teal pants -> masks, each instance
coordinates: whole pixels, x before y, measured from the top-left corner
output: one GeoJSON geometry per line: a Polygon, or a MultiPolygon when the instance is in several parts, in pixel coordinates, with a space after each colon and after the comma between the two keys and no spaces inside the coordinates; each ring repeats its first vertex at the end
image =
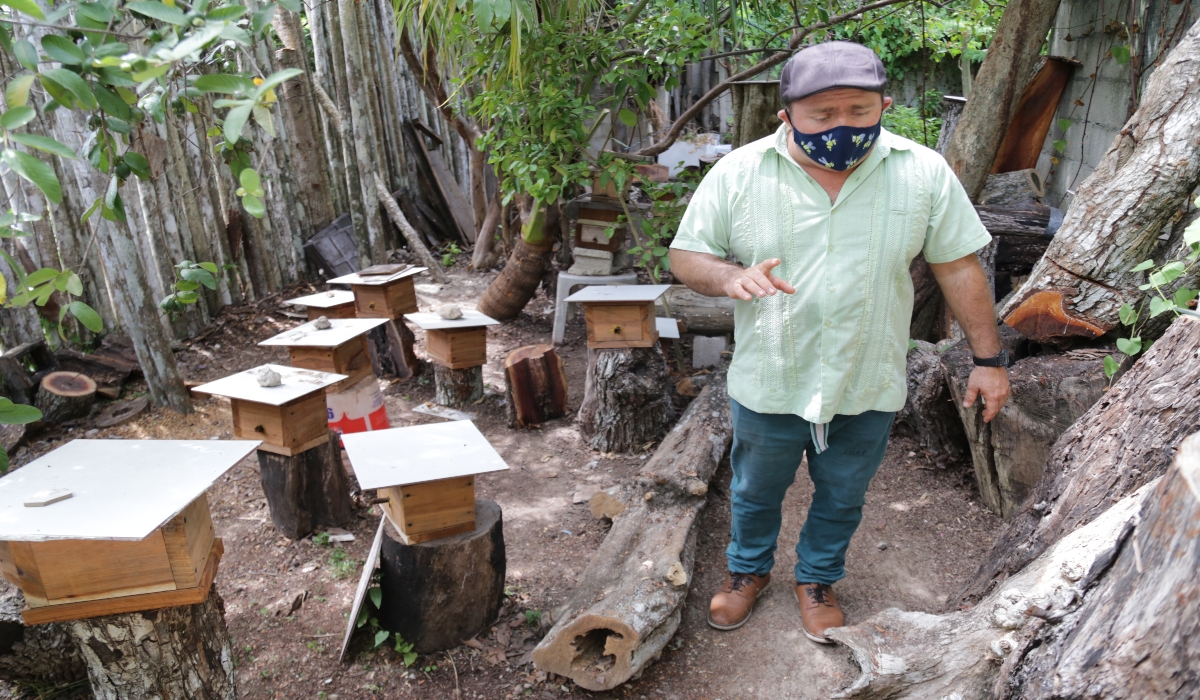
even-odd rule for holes
{"type": "Polygon", "coordinates": [[[733,475],[731,483],[731,541],[726,551],[729,571],[762,575],[772,571],[782,517],[782,505],[787,490],[793,483],[802,459],[807,453],[809,473],[816,489],[796,549],[797,557],[796,582],[833,584],[845,576],[844,566],[847,547],[861,520],[866,491],[884,456],[894,413],[871,411],[858,415],[836,415],[825,430],[826,449],[818,453],[813,443],[811,423],[793,414],[759,414],[731,400],[734,433],[731,460],[733,475]]]}

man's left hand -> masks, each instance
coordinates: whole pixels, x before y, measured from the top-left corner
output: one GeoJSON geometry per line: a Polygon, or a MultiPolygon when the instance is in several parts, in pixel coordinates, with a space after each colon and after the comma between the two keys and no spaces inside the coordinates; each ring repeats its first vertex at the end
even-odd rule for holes
{"type": "Polygon", "coordinates": [[[973,406],[977,398],[982,395],[984,403],[983,412],[983,420],[988,423],[998,414],[1009,396],[1010,389],[1008,376],[1006,368],[1000,367],[975,367],[969,377],[966,393],[963,404],[967,409],[973,406]]]}

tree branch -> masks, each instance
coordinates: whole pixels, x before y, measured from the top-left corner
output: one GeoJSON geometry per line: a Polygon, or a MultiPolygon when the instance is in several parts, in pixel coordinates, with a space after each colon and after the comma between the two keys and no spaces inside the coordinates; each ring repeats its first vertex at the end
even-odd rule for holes
{"type": "Polygon", "coordinates": [[[406,28],[401,34],[399,42],[401,52],[405,61],[421,89],[431,101],[446,122],[474,149],[475,140],[479,135],[478,129],[451,109],[449,98],[437,68],[437,56],[432,48],[426,48],[425,61],[419,57],[406,28]],[[427,70],[425,66],[431,66],[433,70],[427,70]]]}

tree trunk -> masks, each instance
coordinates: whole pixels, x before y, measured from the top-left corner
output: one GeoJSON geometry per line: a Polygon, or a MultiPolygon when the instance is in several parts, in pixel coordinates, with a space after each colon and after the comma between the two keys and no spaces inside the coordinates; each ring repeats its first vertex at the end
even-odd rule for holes
{"type": "Polygon", "coordinates": [[[389,320],[387,322],[369,331],[367,335],[371,358],[372,368],[377,377],[394,377],[402,379],[409,378],[420,371],[421,360],[416,356],[414,348],[415,336],[403,321],[389,320]]]}
{"type": "Polygon", "coordinates": [[[1036,169],[1032,168],[1010,172],[989,174],[985,186],[978,199],[978,204],[992,206],[999,205],[1041,202],[1044,192],[1044,184],[1036,169]]]}
{"type": "Polygon", "coordinates": [[[547,259],[552,249],[552,240],[536,245],[528,243],[524,238],[518,239],[505,267],[485,291],[477,307],[480,312],[497,320],[504,321],[515,318],[534,295],[545,273],[548,263],[547,259]]]}
{"type": "Polygon", "coordinates": [[[733,106],[733,147],[737,148],[774,133],[781,123],[777,113],[781,110],[779,80],[763,80],[738,82],[732,84],[731,90],[733,106]]]}
{"type": "Polygon", "coordinates": [[[1004,173],[1036,168],[1043,146],[1052,124],[1063,92],[1079,62],[1072,59],[1040,56],[1028,81],[1021,89],[1021,98],[1011,117],[991,167],[992,173],[1004,173]]]}
{"type": "Polygon", "coordinates": [[[435,385],[435,402],[441,405],[451,407],[459,407],[471,405],[479,401],[483,396],[483,389],[482,366],[476,366],[460,369],[447,368],[440,364],[434,363],[435,385]]]}
{"type": "Polygon", "coordinates": [[[584,395],[579,411],[581,433],[589,446],[602,452],[628,452],[658,440],[675,420],[676,414],[669,392],[669,369],[659,347],[588,350],[589,357],[584,395]]]}
{"type": "Polygon", "coordinates": [[[1159,237],[1200,182],[1200,140],[1194,136],[1200,127],[1200,73],[1195,67],[1200,61],[1200,21],[1193,25],[1150,78],[1139,107],[1091,175],[1079,186],[1060,230],[1031,275],[1001,312],[1005,322],[1034,340],[1045,342],[1070,336],[1099,337],[1119,325],[1118,309],[1127,302],[1136,308],[1145,294],[1137,288],[1143,281],[1143,273],[1130,273],[1131,267],[1166,250],[1159,237]]]}
{"type": "Polygon", "coordinates": [[[508,420],[510,428],[538,426],[551,419],[562,417],[567,411],[567,382],[561,359],[557,355],[552,345],[545,344],[521,347],[509,353],[503,362],[508,400],[508,420]]]}
{"type": "Polygon", "coordinates": [[[504,596],[506,560],[501,509],[494,501],[475,500],[476,526],[474,531],[407,546],[390,521],[385,524],[380,557],[382,599],[378,620],[383,628],[398,633],[420,653],[431,653],[456,647],[483,631],[497,619],[504,596]]]}
{"type": "Polygon", "coordinates": [[[377,196],[391,219],[401,231],[411,250],[418,255],[423,265],[427,267],[432,277],[440,284],[446,284],[448,279],[442,267],[429,251],[420,239],[419,235],[408,221],[381,178],[377,173],[372,173],[377,196]]]}
{"type": "Polygon", "coordinates": [[[712,335],[721,335],[734,332],[734,300],[727,297],[709,297],[698,294],[683,284],[671,286],[659,300],[666,312],[666,316],[676,319],[681,325],[681,332],[712,335]]]}
{"type": "Polygon", "coordinates": [[[43,416],[39,422],[44,425],[52,425],[88,415],[95,399],[97,384],[89,377],[80,373],[59,371],[47,374],[42,378],[39,391],[34,402],[35,407],[42,411],[43,416]]]}
{"type": "Polygon", "coordinates": [[[998,149],[1018,106],[1022,93],[1039,58],[1040,51],[1056,15],[1060,0],[1015,0],[1008,3],[988,49],[987,54],[973,82],[972,92],[944,155],[972,201],[976,201],[992,168],[998,149]]]}
{"type": "Polygon", "coordinates": [[[26,604],[22,592],[6,580],[0,580],[0,667],[0,680],[12,683],[50,685],[58,687],[70,685],[87,678],[87,670],[78,646],[62,622],[28,626],[24,624],[21,613],[26,604]]]}
{"type": "Polygon", "coordinates": [[[969,453],[967,438],[944,379],[939,354],[934,345],[923,341],[915,341],[916,345],[907,353],[907,377],[908,393],[905,405],[897,414],[893,427],[893,434],[912,439],[923,449],[939,457],[939,462],[957,463],[969,453]]]}
{"type": "Polygon", "coordinates": [[[206,601],[198,604],[79,620],[65,624],[83,654],[96,700],[237,700],[232,643],[225,624],[223,601],[213,586],[206,601]]]}
{"type": "Polygon", "coordinates": [[[998,537],[984,564],[959,594],[960,601],[980,597],[1006,576],[1018,571],[1063,536],[1095,518],[1105,507],[1165,472],[1176,444],[1200,427],[1200,395],[1193,389],[1200,384],[1200,363],[1195,360],[1196,347],[1200,347],[1200,319],[1184,317],[1177,320],[1123,377],[1055,442],[1046,467],[1035,488],[998,537]]]}
{"type": "Polygon", "coordinates": [[[566,676],[587,690],[607,690],[621,685],[656,660],[677,629],[692,578],[698,517],[706,503],[708,484],[728,450],[733,435],[729,401],[723,377],[714,376],[629,486],[633,494],[626,508],[614,518],[613,525],[567,602],[553,614],[555,625],[533,651],[533,662],[540,670],[566,676]]]}
{"type": "Polygon", "coordinates": [[[322,526],[344,527],[353,521],[353,507],[348,480],[340,457],[339,438],[336,432],[330,430],[330,441],[290,457],[263,450],[257,450],[262,488],[267,500],[273,524],[279,532],[290,539],[296,540],[305,537],[322,526]]]}
{"type": "Polygon", "coordinates": [[[942,99],[943,103],[941,116],[942,122],[935,148],[938,153],[944,155],[955,130],[962,116],[966,102],[966,97],[944,95],[942,99]]]}
{"type": "MultiPolygon", "coordinates": [[[[499,225],[502,208],[501,202],[502,198],[498,192],[487,206],[486,212],[476,237],[475,247],[472,256],[471,269],[478,271],[489,269],[494,263],[494,253],[497,229],[499,225]]],[[[474,169],[471,176],[474,177],[474,169]]]]}

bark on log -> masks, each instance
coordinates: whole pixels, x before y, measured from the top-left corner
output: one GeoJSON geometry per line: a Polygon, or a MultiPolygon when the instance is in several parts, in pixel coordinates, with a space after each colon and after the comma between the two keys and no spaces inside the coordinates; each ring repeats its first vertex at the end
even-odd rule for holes
{"type": "Polygon", "coordinates": [[[733,109],[733,147],[737,148],[774,133],[781,123],[777,115],[782,106],[780,99],[779,80],[752,80],[732,83],[731,89],[733,109]]]}
{"type": "Polygon", "coordinates": [[[567,602],[553,614],[555,625],[532,652],[536,668],[568,677],[588,690],[609,690],[625,682],[657,658],[678,627],[692,575],[698,517],[705,504],[708,484],[729,449],[733,429],[724,377],[713,377],[631,484],[637,496],[614,520],[613,525],[567,602]]]}
{"type": "Polygon", "coordinates": [[[1017,571],[1065,535],[1093,519],[1111,503],[1166,472],[1175,447],[1186,436],[1200,428],[1200,395],[1194,388],[1200,385],[1200,320],[1182,316],[1168,330],[1115,385],[1056,441],[1045,470],[1033,491],[997,539],[984,564],[959,594],[959,600],[977,599],[988,592],[996,582],[1017,571]]]}
{"type": "Polygon", "coordinates": [[[482,366],[477,365],[469,368],[453,369],[434,363],[435,385],[435,402],[441,405],[451,407],[458,407],[467,406],[475,403],[483,397],[483,385],[482,366]]]}
{"type": "Polygon", "coordinates": [[[940,356],[955,409],[968,436],[975,476],[981,499],[988,509],[1006,519],[1013,517],[1040,479],[1056,440],[1103,396],[1107,383],[1103,368],[1104,351],[1085,350],[1029,357],[1018,360],[1009,370],[1011,391],[1007,403],[990,423],[982,422],[980,404],[968,409],[962,407],[969,376],[974,367],[970,348],[963,341],[940,356]]]}
{"type": "Polygon", "coordinates": [[[658,345],[651,347],[590,350],[583,398],[579,412],[580,431],[590,447],[603,452],[626,452],[658,440],[675,420],[676,412],[669,391],[669,369],[658,345]]]}
{"type": "Polygon", "coordinates": [[[379,377],[393,377],[405,379],[419,373],[421,360],[416,354],[414,348],[415,336],[405,323],[389,320],[383,324],[369,331],[367,335],[373,372],[379,377]]]}
{"type": "Polygon", "coordinates": [[[1053,23],[1060,0],[1016,0],[1008,3],[974,81],[971,93],[949,143],[945,156],[972,201],[976,201],[992,169],[1001,141],[1018,106],[1021,95],[1039,58],[1040,50],[1053,23]]]}
{"type": "Polygon", "coordinates": [[[81,651],[87,666],[93,692],[98,700],[237,700],[232,644],[225,624],[223,601],[213,586],[207,600],[200,604],[79,620],[65,624],[81,651]]]}
{"type": "Polygon", "coordinates": [[[330,441],[290,457],[262,450],[257,450],[262,488],[267,500],[273,524],[280,533],[292,540],[303,538],[322,526],[343,527],[353,521],[353,510],[348,479],[340,458],[339,436],[330,430],[330,441]]]}
{"type": "Polygon", "coordinates": [[[734,301],[727,297],[709,297],[701,295],[682,284],[671,286],[658,302],[666,311],[666,316],[676,319],[679,323],[681,332],[710,335],[720,335],[734,332],[734,301]]]}
{"type": "Polygon", "coordinates": [[[63,624],[57,623],[29,626],[25,626],[21,615],[26,603],[22,592],[6,580],[0,580],[0,679],[6,682],[47,685],[59,687],[69,685],[87,678],[87,671],[78,646],[63,624]]]}
{"type": "Polygon", "coordinates": [[[504,362],[506,387],[509,400],[507,406],[509,428],[539,426],[546,421],[565,415],[567,410],[567,382],[561,359],[557,355],[552,345],[544,344],[521,347],[510,352],[504,362]]]}
{"type": "Polygon", "coordinates": [[[978,204],[991,206],[1027,202],[1041,202],[1044,195],[1044,184],[1036,169],[1031,168],[1003,173],[993,173],[988,176],[984,188],[978,197],[978,204]]]}
{"type": "Polygon", "coordinates": [[[506,265],[495,280],[487,288],[478,305],[478,311],[500,321],[510,320],[518,315],[535,293],[547,268],[547,259],[552,250],[552,244],[538,245],[531,245],[522,238],[518,238],[506,265]]]}
{"type": "Polygon", "coordinates": [[[43,416],[38,424],[48,426],[88,415],[94,402],[97,389],[96,382],[86,375],[73,372],[50,372],[42,378],[39,390],[34,402],[35,407],[42,411],[43,416]]]}
{"type": "MultiPolygon", "coordinates": [[[[1053,208],[1041,204],[1031,203],[1013,206],[977,205],[975,209],[981,221],[990,234],[994,236],[1001,235],[1052,238],[1056,231],[1050,226],[1053,216],[1053,208]]],[[[1060,212],[1058,221],[1062,221],[1060,212]]]]}
{"type": "Polygon", "coordinates": [[[907,379],[908,393],[905,405],[897,415],[893,427],[893,434],[912,439],[922,448],[932,454],[944,457],[946,461],[956,462],[966,457],[969,451],[967,437],[944,378],[939,354],[933,344],[916,340],[916,346],[909,350],[907,356],[907,379]]]}
{"type": "Polygon", "coordinates": [[[954,132],[962,116],[966,102],[966,97],[944,95],[942,99],[942,122],[935,150],[944,156],[954,132]]]}
{"type": "Polygon", "coordinates": [[[474,531],[414,545],[405,545],[390,521],[385,524],[380,556],[382,600],[378,620],[383,628],[398,633],[420,653],[431,653],[455,647],[484,630],[496,620],[503,600],[506,560],[501,509],[494,501],[480,499],[475,501],[476,527],[474,531]]]}
{"type": "Polygon", "coordinates": [[[1004,321],[1035,341],[1046,342],[1071,336],[1098,337],[1117,326],[1119,308],[1127,302],[1136,308],[1145,294],[1136,288],[1143,282],[1143,273],[1129,273],[1131,267],[1163,250],[1159,236],[1200,182],[1200,140],[1194,137],[1200,125],[1200,72],[1194,68],[1200,60],[1200,21],[1193,25],[1150,78],[1139,107],[1112,144],[1097,168],[1078,188],[1060,230],[1030,277],[1001,312],[1004,321]]]}
{"type": "Polygon", "coordinates": [[[418,255],[437,283],[445,284],[449,281],[442,267],[421,241],[419,235],[408,221],[399,206],[378,174],[373,175],[378,197],[389,217],[401,231],[410,248],[418,255]]]}

